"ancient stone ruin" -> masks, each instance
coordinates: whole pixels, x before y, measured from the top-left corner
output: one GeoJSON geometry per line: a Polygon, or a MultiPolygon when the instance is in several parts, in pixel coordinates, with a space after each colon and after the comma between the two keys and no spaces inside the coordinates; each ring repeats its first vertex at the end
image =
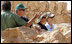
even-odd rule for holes
{"type": "Polygon", "coordinates": [[[71,25],[66,23],[62,23],[62,24],[56,24],[56,26],[54,30],[50,32],[51,31],[41,32],[41,34],[38,33],[38,34],[36,30],[32,28],[31,29],[27,27],[22,26],[22,27],[17,27],[17,28],[9,28],[9,29],[7,29],[2,32],[1,32],[1,41],[2,41],[2,43],[71,43],[71,25]],[[4,40],[3,39],[4,39],[4,40]],[[3,41],[2,40],[3,40],[3,41]]]}

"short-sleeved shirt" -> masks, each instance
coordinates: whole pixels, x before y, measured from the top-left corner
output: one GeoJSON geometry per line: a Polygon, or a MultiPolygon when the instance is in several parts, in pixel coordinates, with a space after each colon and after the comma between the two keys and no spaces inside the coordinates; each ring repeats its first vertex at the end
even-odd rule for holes
{"type": "Polygon", "coordinates": [[[1,14],[1,30],[4,30],[8,28],[12,28],[21,26],[25,26],[26,25],[26,21],[22,19],[17,15],[9,11],[2,11],[1,14]]]}
{"type": "Polygon", "coordinates": [[[55,26],[56,25],[52,24],[52,28],[50,28],[50,26],[47,22],[45,25],[48,30],[49,31],[53,31],[53,30],[55,26]]]}
{"type": "Polygon", "coordinates": [[[40,23],[37,23],[41,28],[42,29],[48,30],[45,25],[44,25],[39,22],[40,23]]]}

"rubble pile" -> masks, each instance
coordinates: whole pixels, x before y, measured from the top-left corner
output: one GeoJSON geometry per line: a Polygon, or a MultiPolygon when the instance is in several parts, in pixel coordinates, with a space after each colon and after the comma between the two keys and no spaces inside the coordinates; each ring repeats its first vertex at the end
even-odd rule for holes
{"type": "Polygon", "coordinates": [[[36,38],[37,34],[36,30],[28,28],[26,28],[23,26],[24,27],[11,28],[4,30],[1,34],[2,39],[4,39],[3,43],[27,43],[30,42],[28,43],[32,42],[32,39],[36,38]]]}
{"type": "Polygon", "coordinates": [[[11,28],[7,29],[2,32],[1,33],[1,39],[2,43],[71,43],[71,24],[66,23],[62,23],[60,24],[55,24],[55,27],[53,31],[40,32],[42,33],[40,34],[38,34],[36,30],[32,28],[31,29],[27,27],[21,26],[23,27],[11,28]]]}
{"type": "Polygon", "coordinates": [[[71,43],[71,25],[70,24],[62,23],[60,24],[56,24],[55,30],[51,32],[48,31],[40,35],[37,36],[44,37],[44,39],[38,43],[71,43]]]}

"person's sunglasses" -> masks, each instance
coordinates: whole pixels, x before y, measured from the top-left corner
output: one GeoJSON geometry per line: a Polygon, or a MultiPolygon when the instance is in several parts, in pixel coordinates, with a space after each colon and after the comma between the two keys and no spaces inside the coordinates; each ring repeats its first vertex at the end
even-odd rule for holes
{"type": "Polygon", "coordinates": [[[41,18],[45,18],[47,17],[43,17],[41,18]]]}
{"type": "Polygon", "coordinates": [[[20,9],[20,11],[25,11],[25,9],[20,9]]]}

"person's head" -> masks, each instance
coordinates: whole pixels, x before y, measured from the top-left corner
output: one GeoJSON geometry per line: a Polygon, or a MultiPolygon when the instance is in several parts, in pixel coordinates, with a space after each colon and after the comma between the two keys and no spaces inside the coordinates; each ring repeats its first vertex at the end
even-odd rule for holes
{"type": "Polygon", "coordinates": [[[51,23],[51,21],[52,23],[55,16],[54,14],[51,14],[47,16],[49,17],[46,18],[46,21],[51,23]]]}
{"type": "Polygon", "coordinates": [[[16,14],[20,16],[23,16],[25,12],[25,11],[27,8],[23,6],[25,5],[22,4],[18,4],[15,8],[16,14]]]}
{"type": "Polygon", "coordinates": [[[9,1],[3,1],[2,8],[2,10],[6,11],[10,11],[11,9],[11,2],[9,1]]]}
{"type": "Polygon", "coordinates": [[[55,17],[48,17],[47,20],[48,23],[49,21],[52,22],[54,18],[55,17]]]}
{"type": "Polygon", "coordinates": [[[46,17],[44,15],[41,20],[43,22],[47,21],[46,20],[46,17]]]}
{"type": "Polygon", "coordinates": [[[46,16],[44,13],[41,17],[40,22],[44,22],[45,24],[46,18],[47,14],[46,16]]]}

